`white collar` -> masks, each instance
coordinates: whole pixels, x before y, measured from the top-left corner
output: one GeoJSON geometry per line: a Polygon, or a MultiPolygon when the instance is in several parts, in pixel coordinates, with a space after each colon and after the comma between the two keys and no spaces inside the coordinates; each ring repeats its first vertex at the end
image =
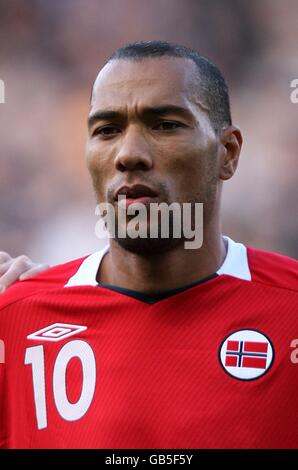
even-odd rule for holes
{"type": "Polygon", "coordinates": [[[247,254],[247,248],[242,244],[234,241],[230,238],[226,236],[222,237],[228,242],[228,246],[227,253],[226,257],[221,267],[217,271],[217,275],[229,275],[240,279],[245,280],[251,281],[251,273],[249,267],[248,259],[247,254]]]}
{"type": "MultiPolygon", "coordinates": [[[[228,244],[227,255],[222,265],[217,272],[218,275],[229,275],[244,280],[251,281],[251,275],[248,262],[247,253],[247,249],[243,244],[235,242],[225,235],[224,238],[228,244]]],[[[103,258],[109,249],[109,245],[106,245],[103,249],[87,257],[82,263],[76,272],[68,281],[64,287],[89,286],[97,286],[98,284],[96,277],[98,269],[103,258]]]]}

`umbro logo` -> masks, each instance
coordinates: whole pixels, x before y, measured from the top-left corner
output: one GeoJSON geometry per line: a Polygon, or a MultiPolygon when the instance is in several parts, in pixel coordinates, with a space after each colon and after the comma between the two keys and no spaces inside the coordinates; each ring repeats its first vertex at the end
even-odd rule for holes
{"type": "Polygon", "coordinates": [[[34,340],[52,341],[56,342],[64,339],[74,335],[87,329],[87,327],[85,326],[61,323],[55,323],[51,325],[37,331],[27,336],[27,339],[34,340]]]}

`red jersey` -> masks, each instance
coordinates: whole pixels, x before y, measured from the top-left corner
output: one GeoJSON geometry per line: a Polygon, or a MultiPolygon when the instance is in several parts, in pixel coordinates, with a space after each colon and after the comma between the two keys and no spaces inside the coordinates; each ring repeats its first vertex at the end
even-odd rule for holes
{"type": "Polygon", "coordinates": [[[95,279],[98,267],[106,250],[53,268],[31,279],[16,284],[0,297],[0,336],[2,348],[2,360],[0,366],[0,447],[7,448],[265,448],[298,448],[298,364],[291,360],[291,342],[298,337],[297,262],[284,256],[252,249],[228,239],[228,252],[223,265],[213,276],[187,288],[147,297],[129,290],[99,285],[95,279]]]}

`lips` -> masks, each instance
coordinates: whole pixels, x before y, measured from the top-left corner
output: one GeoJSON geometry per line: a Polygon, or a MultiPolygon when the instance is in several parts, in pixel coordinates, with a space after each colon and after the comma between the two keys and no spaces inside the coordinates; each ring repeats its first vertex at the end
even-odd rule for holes
{"type": "Polygon", "coordinates": [[[158,193],[148,186],[141,184],[136,184],[131,186],[125,185],[121,187],[117,190],[115,194],[115,198],[118,206],[124,208],[128,208],[132,204],[140,203],[147,206],[154,202],[158,200],[158,193]]]}
{"type": "Polygon", "coordinates": [[[123,186],[119,189],[116,192],[115,199],[117,200],[119,197],[124,196],[128,199],[136,199],[149,198],[153,198],[157,197],[157,193],[151,188],[147,186],[140,184],[135,184],[137,185],[129,186],[123,186]]]}

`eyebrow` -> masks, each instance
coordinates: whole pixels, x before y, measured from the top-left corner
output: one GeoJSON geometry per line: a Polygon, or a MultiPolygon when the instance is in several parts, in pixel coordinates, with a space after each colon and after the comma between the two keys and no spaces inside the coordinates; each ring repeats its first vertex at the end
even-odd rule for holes
{"type": "MultiPolygon", "coordinates": [[[[179,114],[189,119],[195,119],[191,111],[183,107],[175,105],[167,104],[163,105],[151,107],[147,107],[143,108],[141,114],[145,116],[158,116],[172,114],[179,114]]],[[[88,118],[88,127],[91,128],[97,121],[104,120],[108,120],[123,119],[124,114],[119,111],[107,110],[99,110],[91,114],[88,118]]]]}

